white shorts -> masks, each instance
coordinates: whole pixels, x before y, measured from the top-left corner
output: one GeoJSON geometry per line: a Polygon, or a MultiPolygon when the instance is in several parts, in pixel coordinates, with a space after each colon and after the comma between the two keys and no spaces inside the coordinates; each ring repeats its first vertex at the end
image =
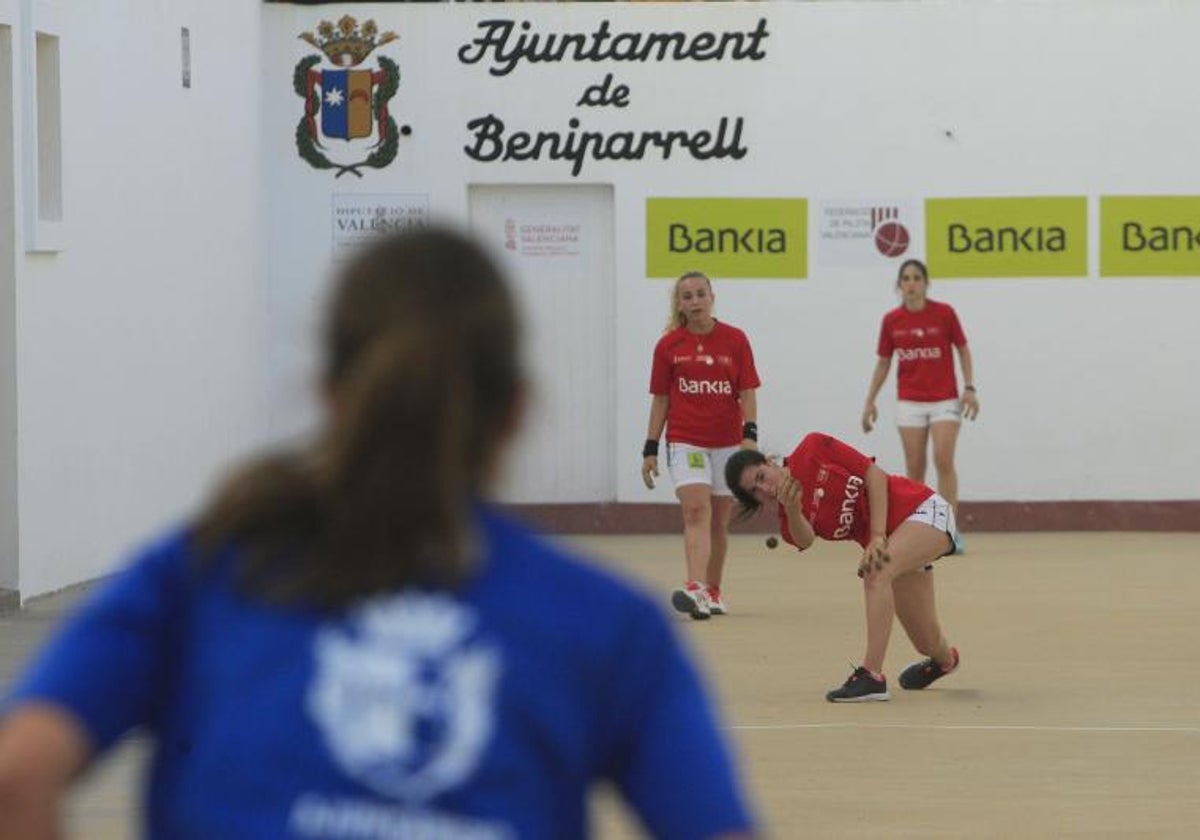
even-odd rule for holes
{"type": "Polygon", "coordinates": [[[942,422],[950,422],[961,423],[962,406],[959,398],[934,402],[918,402],[901,400],[897,402],[896,425],[902,428],[927,428],[931,423],[942,422]]]}
{"type": "Polygon", "coordinates": [[[927,525],[947,534],[950,541],[950,546],[943,556],[954,553],[958,547],[958,532],[953,508],[947,500],[935,492],[921,504],[905,521],[910,522],[916,522],[927,525]]]}
{"type": "Polygon", "coordinates": [[[732,492],[726,485],[724,479],[725,465],[731,455],[739,450],[739,446],[710,449],[683,443],[667,443],[667,460],[668,470],[676,488],[693,484],[705,484],[710,485],[712,496],[732,496],[732,492]]]}

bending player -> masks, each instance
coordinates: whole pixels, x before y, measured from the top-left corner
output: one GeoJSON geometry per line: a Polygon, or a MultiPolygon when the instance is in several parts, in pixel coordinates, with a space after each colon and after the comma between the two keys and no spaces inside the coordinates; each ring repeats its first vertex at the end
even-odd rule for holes
{"type": "Polygon", "coordinates": [[[953,509],[945,499],[923,484],[882,471],[870,458],[831,436],[812,432],[780,466],[756,450],[742,450],[732,455],[726,465],[725,479],[739,504],[738,519],[750,516],[764,504],[777,501],[783,539],[803,552],[819,537],[830,540],[855,540],[864,548],[857,568],[864,587],[867,633],[866,654],[845,683],[825,695],[832,702],[887,701],[889,697],[883,664],[893,621],[897,616],[915,648],[928,658],[907,667],[899,677],[902,689],[922,689],[959,667],[958,651],[947,643],[937,619],[931,562],[955,551],[956,529],[953,509]]]}

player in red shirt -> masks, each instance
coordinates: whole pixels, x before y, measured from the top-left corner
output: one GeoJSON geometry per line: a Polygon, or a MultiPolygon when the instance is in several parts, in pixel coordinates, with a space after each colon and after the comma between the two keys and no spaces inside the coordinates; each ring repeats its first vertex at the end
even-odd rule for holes
{"type": "Polygon", "coordinates": [[[882,471],[869,457],[827,434],[812,433],[779,465],[755,450],[736,453],[726,464],[725,480],[739,502],[743,516],[753,515],[764,503],[777,502],[783,539],[803,551],[819,536],[829,540],[856,540],[863,548],[857,571],[864,585],[867,638],[865,657],[844,684],[825,695],[832,702],[889,700],[883,665],[894,617],[898,618],[915,648],[928,658],[907,667],[899,677],[902,689],[922,689],[959,666],[958,650],[948,644],[938,623],[931,562],[954,551],[957,535],[953,508],[945,499],[923,484],[882,471]]]}
{"type": "Polygon", "coordinates": [[[915,481],[925,482],[928,442],[932,438],[938,492],[958,510],[958,482],[954,457],[962,417],[973,421],[980,410],[973,381],[972,357],[963,331],[953,307],[927,298],[929,282],[927,268],[920,260],[910,259],[901,264],[897,284],[903,304],[884,315],[877,347],[878,357],[861,420],[863,430],[870,433],[877,419],[876,398],[887,377],[893,355],[898,358],[897,379],[898,387],[897,422],[905,454],[907,477],[915,481]],[[965,383],[960,401],[951,348],[957,349],[965,383]]]}
{"type": "Polygon", "coordinates": [[[756,390],[760,384],[749,342],[743,332],[712,317],[714,298],[710,279],[700,272],[687,272],[675,282],[671,297],[671,312],[665,332],[654,349],[650,386],[652,397],[647,436],[643,452],[642,477],[647,487],[653,489],[658,470],[659,439],[666,427],[668,468],[683,512],[687,581],[672,596],[672,606],[698,620],[728,612],[720,589],[727,548],[727,533],[733,499],[721,480],[727,459],[741,447],[755,448],[757,439],[756,390]]]}

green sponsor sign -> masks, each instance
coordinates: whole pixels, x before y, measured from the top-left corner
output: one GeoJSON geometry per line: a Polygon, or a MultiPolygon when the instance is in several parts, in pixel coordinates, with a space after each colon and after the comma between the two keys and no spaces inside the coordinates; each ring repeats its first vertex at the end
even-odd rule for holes
{"type": "Polygon", "coordinates": [[[926,200],[926,255],[931,275],[936,278],[1079,277],[1088,275],[1087,197],[1036,197],[1032,198],[966,198],[926,200]]]}
{"type": "Polygon", "coordinates": [[[1105,196],[1100,198],[1100,276],[1200,276],[1200,196],[1105,196]]]}
{"type": "Polygon", "coordinates": [[[801,279],[807,277],[807,200],[796,198],[651,198],[647,200],[646,273],[649,277],[675,278],[687,271],[697,270],[719,278],[778,278],[801,279]]]}

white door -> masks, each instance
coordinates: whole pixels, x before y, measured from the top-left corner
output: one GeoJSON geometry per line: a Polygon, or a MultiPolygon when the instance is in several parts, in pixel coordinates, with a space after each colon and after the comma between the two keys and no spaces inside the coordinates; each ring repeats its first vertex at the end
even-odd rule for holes
{"type": "Polygon", "coordinates": [[[500,256],[516,289],[525,322],[525,357],[534,384],[524,430],[508,463],[501,495],[505,501],[524,503],[594,502],[615,500],[614,448],[615,444],[614,306],[615,298],[613,208],[612,187],[605,185],[472,185],[469,190],[471,227],[500,256]]]}

